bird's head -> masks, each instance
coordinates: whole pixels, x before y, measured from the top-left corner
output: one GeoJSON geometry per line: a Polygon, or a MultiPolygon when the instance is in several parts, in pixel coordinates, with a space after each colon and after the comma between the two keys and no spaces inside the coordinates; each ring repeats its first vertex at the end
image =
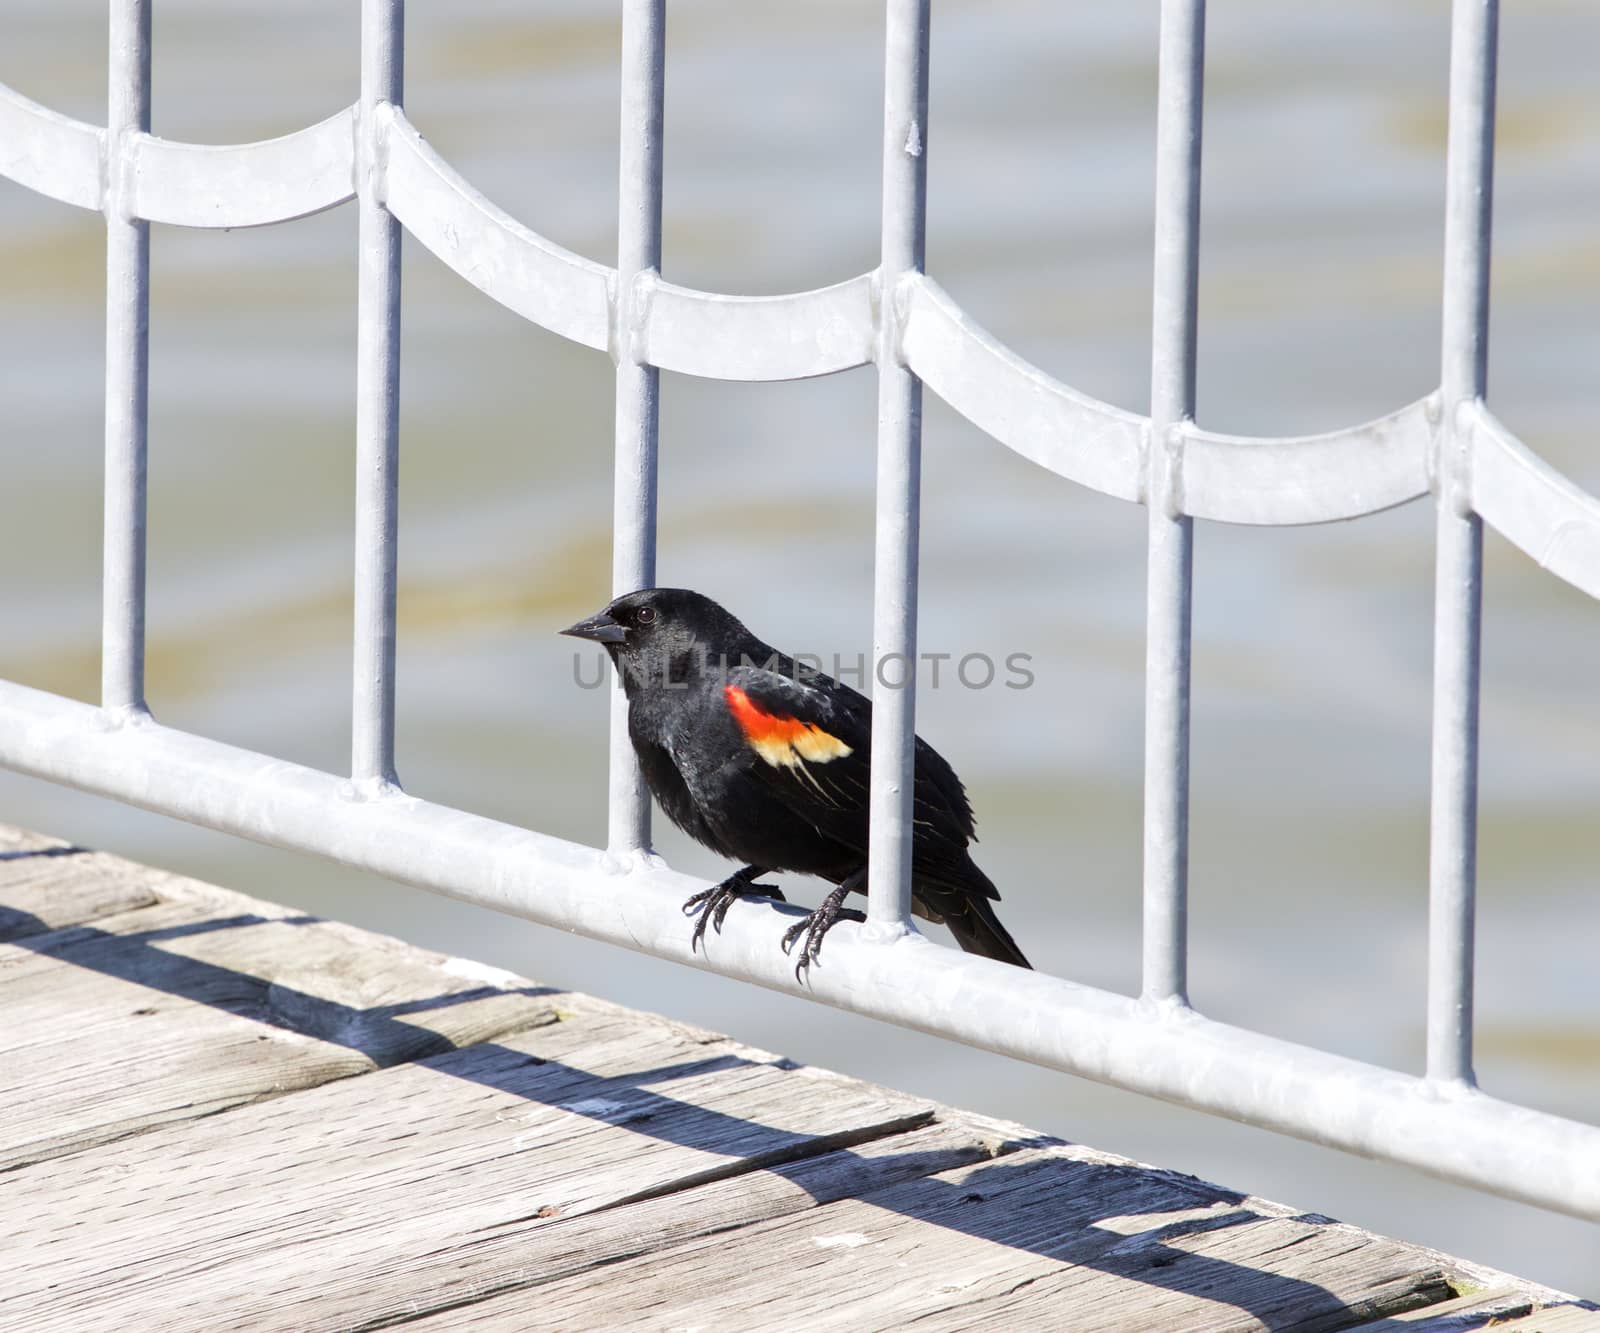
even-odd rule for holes
{"type": "Polygon", "coordinates": [[[627,688],[644,681],[683,681],[759,645],[742,623],[711,599],[688,589],[653,588],[636,591],[617,598],[600,612],[564,630],[561,634],[602,644],[622,675],[627,688]]]}

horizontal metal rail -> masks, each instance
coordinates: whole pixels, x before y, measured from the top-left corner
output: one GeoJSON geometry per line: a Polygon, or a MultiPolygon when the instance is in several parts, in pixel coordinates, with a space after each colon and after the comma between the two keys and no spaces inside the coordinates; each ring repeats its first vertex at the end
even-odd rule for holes
{"type": "Polygon", "coordinates": [[[1440,384],[1388,417],[1313,437],[1242,437],[1200,427],[1194,419],[1204,0],[1163,0],[1151,415],[1104,404],[1031,364],[984,331],[923,269],[929,2],[887,0],[882,259],[878,270],[811,291],[755,297],[689,289],[659,273],[665,0],[624,0],[618,267],[605,266],[551,242],[484,197],[428,144],[400,108],[404,0],[363,0],[361,100],[315,125],[262,143],[214,146],[167,141],[150,133],[149,0],[111,0],[110,122],[104,129],[62,116],[0,84],[0,175],[66,204],[102,212],[107,226],[106,558],[101,708],[0,681],[0,764],[242,836],[319,855],[537,921],[1226,1116],[1585,1217],[1600,1219],[1600,1129],[1499,1102],[1472,1086],[1472,976],[1482,524],[1488,524],[1554,574],[1600,599],[1600,502],[1530,451],[1484,405],[1497,0],[1454,0],[1440,384]],[[614,584],[621,590],[653,579],[658,371],[746,381],[801,379],[874,364],[880,380],[875,652],[898,652],[915,644],[920,394],[925,385],[998,442],[1072,482],[1150,508],[1150,642],[1147,671],[1145,997],[1135,1000],[935,947],[905,927],[910,694],[877,716],[870,925],[830,935],[827,963],[798,983],[777,939],[797,908],[737,905],[706,953],[693,951],[678,905],[702,884],[667,870],[648,850],[648,808],[614,699],[610,850],[589,849],[408,797],[393,776],[400,234],[402,229],[470,283],[526,320],[613,357],[617,366],[614,584]],[[1427,1078],[1385,1070],[1203,1019],[1187,1006],[1187,713],[1192,519],[1275,526],[1355,519],[1426,495],[1438,505],[1427,1078]],[[158,725],[143,707],[148,224],[227,228],[286,222],[355,199],[360,215],[357,598],[352,777],[318,772],[158,725]]]}
{"type": "Polygon", "coordinates": [[[98,708],[13,684],[0,682],[0,756],[24,772],[265,843],[304,851],[523,918],[965,1043],[1342,1149],[1401,1162],[1449,1180],[1600,1220],[1600,1129],[1208,1020],[1204,1017],[964,954],[908,933],[885,945],[842,927],[828,936],[825,961],[802,986],[777,941],[800,909],[737,904],[703,951],[691,950],[680,904],[707,885],[640,854],[617,856],[397,793],[368,800],[345,779],[161,726],[150,720],[110,728],[98,708]]]}

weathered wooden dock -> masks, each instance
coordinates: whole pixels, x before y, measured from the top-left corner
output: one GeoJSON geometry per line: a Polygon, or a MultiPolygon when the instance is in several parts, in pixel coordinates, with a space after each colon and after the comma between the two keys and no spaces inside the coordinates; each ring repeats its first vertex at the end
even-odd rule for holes
{"type": "Polygon", "coordinates": [[[0,1328],[20,1330],[257,1329],[880,1329],[1443,1329],[1600,1330],[1600,1312],[1496,1273],[1309,1214],[792,1062],[720,1037],[80,848],[0,827],[0,1328]]]}

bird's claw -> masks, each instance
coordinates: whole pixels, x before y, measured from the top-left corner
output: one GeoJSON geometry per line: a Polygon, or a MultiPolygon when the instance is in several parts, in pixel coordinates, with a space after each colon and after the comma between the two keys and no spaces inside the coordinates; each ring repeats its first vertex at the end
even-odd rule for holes
{"type": "Polygon", "coordinates": [[[867,919],[865,913],[855,909],[843,907],[843,899],[850,889],[840,888],[830,893],[817,908],[787,930],[781,940],[782,950],[787,956],[804,935],[804,942],[800,949],[795,969],[797,981],[804,982],[811,966],[817,961],[824,936],[840,919],[864,923],[867,919]]]}
{"type": "Polygon", "coordinates": [[[759,873],[739,872],[720,883],[698,892],[685,901],[682,909],[685,915],[699,915],[691,938],[691,952],[698,950],[702,944],[708,925],[720,934],[725,917],[734,902],[744,896],[762,896],[785,902],[784,895],[777,887],[753,882],[759,873]]]}

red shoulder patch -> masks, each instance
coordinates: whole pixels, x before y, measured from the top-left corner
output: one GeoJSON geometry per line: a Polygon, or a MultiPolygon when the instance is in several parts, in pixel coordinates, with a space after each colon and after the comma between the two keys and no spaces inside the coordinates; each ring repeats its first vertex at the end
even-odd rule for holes
{"type": "Polygon", "coordinates": [[[852,747],[816,725],[806,723],[795,717],[767,711],[750,698],[744,689],[729,683],[723,689],[731,714],[750,745],[763,760],[774,766],[796,766],[801,762],[824,763],[852,754],[852,747]]]}

